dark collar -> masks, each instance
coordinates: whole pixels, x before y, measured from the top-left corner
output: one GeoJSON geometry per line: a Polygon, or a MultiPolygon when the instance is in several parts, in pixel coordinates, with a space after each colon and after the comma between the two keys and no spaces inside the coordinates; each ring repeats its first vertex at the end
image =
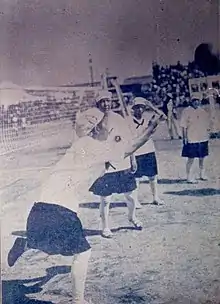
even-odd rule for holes
{"type": "Polygon", "coordinates": [[[140,120],[142,121],[140,122],[136,119],[134,118],[133,120],[136,125],[137,125],[136,128],[136,129],[143,125],[144,123],[144,119],[140,120]]]}

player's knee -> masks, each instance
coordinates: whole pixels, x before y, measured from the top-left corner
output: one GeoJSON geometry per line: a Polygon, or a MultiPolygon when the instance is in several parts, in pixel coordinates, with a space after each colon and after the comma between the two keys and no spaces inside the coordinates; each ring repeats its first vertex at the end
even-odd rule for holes
{"type": "Polygon", "coordinates": [[[134,192],[127,192],[124,194],[126,199],[130,200],[134,200],[133,199],[132,193],[134,192]]]}
{"type": "Polygon", "coordinates": [[[102,207],[103,205],[104,207],[110,205],[110,197],[101,197],[101,203],[100,201],[102,207]]]}
{"type": "Polygon", "coordinates": [[[105,208],[110,206],[110,202],[108,201],[102,201],[100,204],[101,209],[102,208],[105,208]]]}
{"type": "Polygon", "coordinates": [[[187,162],[188,164],[192,164],[194,162],[194,158],[188,158],[187,162]]]}
{"type": "Polygon", "coordinates": [[[73,256],[73,264],[74,266],[76,262],[82,262],[84,263],[89,260],[89,259],[91,255],[91,251],[92,251],[90,247],[88,250],[78,253],[73,256]]]}
{"type": "Polygon", "coordinates": [[[150,182],[154,182],[155,181],[156,183],[157,179],[157,175],[153,176],[148,177],[150,182]]]}

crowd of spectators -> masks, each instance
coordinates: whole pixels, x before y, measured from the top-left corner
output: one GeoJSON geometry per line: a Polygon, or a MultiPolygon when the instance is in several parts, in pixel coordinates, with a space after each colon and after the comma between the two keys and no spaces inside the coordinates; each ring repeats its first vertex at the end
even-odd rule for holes
{"type": "Polygon", "coordinates": [[[184,65],[179,62],[175,65],[171,65],[163,67],[156,63],[153,63],[153,78],[152,82],[144,86],[144,92],[147,98],[151,100],[157,105],[161,105],[167,100],[167,95],[171,96],[173,100],[175,100],[177,106],[184,106],[188,103],[190,96],[188,81],[191,78],[205,77],[205,74],[197,68],[193,62],[190,62],[186,65],[184,65]]]}
{"type": "MultiPolygon", "coordinates": [[[[1,128],[9,128],[15,126],[18,128],[22,128],[25,124],[26,127],[37,124],[42,123],[54,121],[62,119],[69,119],[74,121],[76,112],[76,108],[78,104],[77,100],[80,98],[73,95],[69,96],[68,95],[61,99],[57,95],[57,98],[55,95],[42,98],[38,96],[31,96],[31,100],[21,101],[16,104],[9,105],[9,107],[1,106],[0,111],[0,122],[1,128]]],[[[87,107],[87,100],[86,96],[83,100],[81,105],[85,108],[87,107]]],[[[91,96],[88,97],[91,99],[91,96]]]]}
{"type": "Polygon", "coordinates": [[[17,104],[9,105],[7,109],[3,107],[1,109],[0,118],[1,124],[5,127],[10,127],[16,122],[20,128],[24,119],[27,126],[34,124],[48,122],[54,120],[60,119],[62,117],[68,117],[73,111],[73,102],[68,103],[56,101],[45,102],[39,99],[34,100],[36,101],[30,101],[20,102],[17,104]]]}

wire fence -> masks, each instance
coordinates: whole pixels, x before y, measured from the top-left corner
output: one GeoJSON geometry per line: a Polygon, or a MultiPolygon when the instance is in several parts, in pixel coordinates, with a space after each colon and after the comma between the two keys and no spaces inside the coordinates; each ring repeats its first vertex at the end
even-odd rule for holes
{"type": "Polygon", "coordinates": [[[9,153],[19,148],[23,139],[32,144],[34,139],[45,137],[49,134],[52,134],[61,128],[65,128],[65,125],[71,124],[74,129],[76,115],[78,111],[83,111],[94,105],[96,89],[91,88],[78,90],[73,89],[63,90],[50,90],[40,88],[42,89],[28,90],[28,94],[25,95],[25,100],[19,101],[14,100],[13,104],[7,104],[6,100],[0,100],[0,154],[9,153]]]}

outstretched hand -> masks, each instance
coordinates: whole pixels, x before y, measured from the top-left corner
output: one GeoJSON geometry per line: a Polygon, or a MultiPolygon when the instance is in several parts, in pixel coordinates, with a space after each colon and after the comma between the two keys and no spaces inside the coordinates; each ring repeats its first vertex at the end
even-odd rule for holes
{"type": "Polygon", "coordinates": [[[131,167],[131,173],[134,174],[136,173],[137,169],[137,165],[136,158],[134,154],[133,153],[130,157],[131,167]]]}

